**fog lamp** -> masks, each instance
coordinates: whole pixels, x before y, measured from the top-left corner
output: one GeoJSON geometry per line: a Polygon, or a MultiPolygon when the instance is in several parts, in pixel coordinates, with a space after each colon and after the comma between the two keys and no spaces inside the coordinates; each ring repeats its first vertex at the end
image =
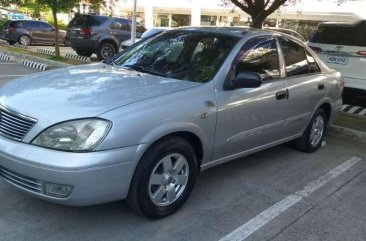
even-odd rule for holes
{"type": "Polygon", "coordinates": [[[72,190],[72,186],[66,185],[56,184],[50,183],[46,183],[45,188],[45,194],[49,196],[60,198],[65,198],[69,196],[71,194],[72,190]]]}

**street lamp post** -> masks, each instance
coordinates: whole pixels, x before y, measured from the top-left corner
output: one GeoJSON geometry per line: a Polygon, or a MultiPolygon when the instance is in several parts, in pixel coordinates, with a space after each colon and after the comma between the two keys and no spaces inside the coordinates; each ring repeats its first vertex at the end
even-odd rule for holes
{"type": "Polygon", "coordinates": [[[136,24],[137,26],[136,22],[137,0],[134,0],[133,9],[132,19],[131,34],[131,43],[134,44],[136,39],[136,24]]]}

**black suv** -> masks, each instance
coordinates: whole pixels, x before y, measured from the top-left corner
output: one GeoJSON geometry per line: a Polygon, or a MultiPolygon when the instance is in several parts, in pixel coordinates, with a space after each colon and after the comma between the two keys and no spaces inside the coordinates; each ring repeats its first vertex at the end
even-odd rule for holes
{"type": "MultiPolygon", "coordinates": [[[[110,17],[104,16],[92,15],[78,14],[69,22],[66,37],[66,44],[72,47],[78,55],[89,57],[94,53],[96,53],[99,60],[105,60],[110,58],[117,52],[119,47],[122,42],[130,38],[131,32],[131,20],[123,18],[110,17]]],[[[137,23],[137,36],[141,35],[146,29],[141,25],[137,23]]]]}
{"type": "MultiPolygon", "coordinates": [[[[9,44],[13,44],[17,42],[23,45],[29,45],[33,43],[46,44],[55,44],[55,28],[51,25],[45,22],[33,20],[9,20],[4,23],[0,30],[0,39],[6,40],[9,44]]],[[[59,42],[63,44],[64,43],[65,31],[59,30],[59,42]]]]}

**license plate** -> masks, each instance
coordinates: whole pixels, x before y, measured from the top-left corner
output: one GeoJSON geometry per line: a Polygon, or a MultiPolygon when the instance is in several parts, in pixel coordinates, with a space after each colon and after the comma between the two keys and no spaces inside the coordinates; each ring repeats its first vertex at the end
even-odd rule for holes
{"type": "Polygon", "coordinates": [[[336,64],[347,65],[348,63],[348,57],[340,56],[330,56],[328,55],[326,59],[326,62],[329,63],[336,64]]]}

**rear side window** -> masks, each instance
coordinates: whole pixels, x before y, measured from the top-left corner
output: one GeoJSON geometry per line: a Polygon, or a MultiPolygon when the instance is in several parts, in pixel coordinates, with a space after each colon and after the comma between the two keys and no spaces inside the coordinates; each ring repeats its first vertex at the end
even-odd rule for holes
{"type": "Polygon", "coordinates": [[[44,29],[51,29],[52,27],[52,26],[46,23],[42,22],[40,22],[41,28],[44,29]]]}
{"type": "Polygon", "coordinates": [[[309,73],[308,62],[305,50],[305,48],[294,42],[290,40],[280,38],[279,40],[280,44],[284,57],[286,69],[286,76],[289,77],[300,75],[308,74],[309,73]]]}
{"type": "Polygon", "coordinates": [[[13,21],[6,21],[2,26],[1,28],[4,29],[8,28],[9,26],[12,22],[13,21]]]}
{"type": "Polygon", "coordinates": [[[9,25],[10,27],[19,28],[25,28],[26,26],[25,22],[23,21],[13,21],[15,22],[11,22],[9,25]]]}
{"type": "Polygon", "coordinates": [[[111,29],[119,30],[130,31],[130,26],[128,21],[126,20],[120,19],[116,19],[111,25],[111,29]]]}
{"type": "MultiPolygon", "coordinates": [[[[245,46],[240,54],[238,61],[235,68],[237,74],[241,72],[252,72],[256,73],[260,75],[263,81],[276,79],[280,78],[279,65],[279,58],[275,40],[271,39],[266,39],[253,46],[248,51],[245,46]]],[[[258,40],[255,39],[255,42],[258,43],[258,40]]]]}
{"type": "Polygon", "coordinates": [[[75,15],[73,19],[70,22],[68,26],[68,27],[72,28],[85,27],[97,27],[101,25],[108,20],[108,17],[100,16],[82,15],[75,15]]]}
{"type": "Polygon", "coordinates": [[[366,22],[362,22],[356,25],[327,25],[319,26],[318,30],[314,33],[310,39],[310,42],[324,44],[340,45],[353,46],[357,46],[366,47],[366,22]]]}

